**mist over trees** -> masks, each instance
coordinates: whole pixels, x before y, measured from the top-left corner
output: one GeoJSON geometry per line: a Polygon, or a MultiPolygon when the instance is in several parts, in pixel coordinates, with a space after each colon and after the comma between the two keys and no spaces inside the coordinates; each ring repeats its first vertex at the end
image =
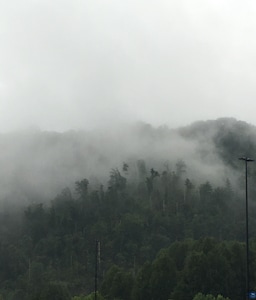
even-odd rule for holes
{"type": "MultiPolygon", "coordinates": [[[[93,299],[95,268],[95,240],[100,241],[100,249],[97,255],[99,292],[98,299],[141,299],[164,300],[168,299],[181,300],[226,299],[239,300],[245,296],[245,253],[244,236],[245,224],[244,201],[244,166],[237,158],[245,155],[253,158],[256,152],[256,127],[233,119],[220,119],[215,121],[200,122],[175,130],[164,127],[154,128],[146,124],[139,124],[132,128],[119,128],[108,135],[104,131],[100,134],[84,132],[53,133],[49,132],[27,132],[2,135],[0,139],[3,151],[1,176],[2,180],[0,231],[0,294],[3,299],[49,299],[50,295],[59,299],[93,299]]],[[[251,281],[252,288],[256,288],[255,275],[256,252],[255,191],[256,167],[250,163],[249,174],[250,209],[249,213],[251,281]]]]}
{"type": "Polygon", "coordinates": [[[230,119],[220,119],[216,121],[199,122],[176,130],[165,127],[154,128],[150,125],[141,123],[132,126],[124,125],[115,128],[88,132],[84,131],[71,131],[62,133],[31,130],[0,135],[1,154],[0,161],[1,166],[0,173],[0,203],[30,203],[36,199],[48,200],[56,195],[59,191],[68,186],[74,189],[74,182],[83,178],[87,178],[91,185],[97,186],[102,184],[106,186],[110,169],[120,167],[123,162],[129,163],[129,171],[130,177],[138,176],[137,162],[143,160],[149,168],[161,169],[165,166],[174,169],[177,161],[182,160],[186,165],[186,173],[188,177],[193,174],[193,180],[200,182],[206,178],[212,182],[220,184],[227,178],[232,181],[237,179],[237,170],[239,174],[237,157],[253,151],[255,142],[255,128],[245,123],[230,119]]]}

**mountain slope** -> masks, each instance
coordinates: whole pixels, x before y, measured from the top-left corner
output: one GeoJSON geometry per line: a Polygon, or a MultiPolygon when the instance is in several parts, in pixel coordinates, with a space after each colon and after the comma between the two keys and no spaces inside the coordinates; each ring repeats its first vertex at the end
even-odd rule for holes
{"type": "MultiPolygon", "coordinates": [[[[219,184],[228,178],[234,182],[243,169],[237,158],[246,155],[254,158],[256,151],[256,127],[243,122],[228,118],[224,118],[216,120],[197,122],[186,127],[175,129],[164,127],[155,128],[150,125],[142,123],[130,127],[126,126],[94,132],[78,131],[72,131],[63,133],[36,131],[19,132],[0,135],[1,154],[0,159],[0,199],[9,202],[17,201],[28,202],[51,198],[63,188],[73,185],[75,181],[84,178],[88,178],[91,184],[98,185],[102,183],[106,186],[111,168],[121,168],[124,161],[129,165],[130,176],[134,176],[138,173],[137,160],[144,160],[147,173],[152,168],[159,170],[166,168],[174,169],[177,161],[183,160],[187,167],[187,177],[192,177],[196,181],[210,180],[219,184]]],[[[255,169],[252,165],[252,174],[255,169]]]]}

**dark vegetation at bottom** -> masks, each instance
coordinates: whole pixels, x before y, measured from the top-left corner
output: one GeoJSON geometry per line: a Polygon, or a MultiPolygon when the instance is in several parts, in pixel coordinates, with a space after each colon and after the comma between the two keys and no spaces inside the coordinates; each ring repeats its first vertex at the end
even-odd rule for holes
{"type": "MultiPolygon", "coordinates": [[[[35,196],[27,207],[23,208],[2,209],[0,216],[0,300],[34,300],[55,299],[92,300],[94,295],[88,296],[94,289],[95,264],[96,260],[95,241],[100,241],[100,250],[97,257],[98,267],[98,283],[99,291],[98,300],[126,300],[130,299],[139,300],[192,300],[196,294],[195,300],[223,300],[218,294],[233,300],[245,299],[245,222],[244,169],[238,157],[245,155],[256,159],[256,128],[247,124],[231,119],[220,119],[215,121],[199,122],[175,131],[164,129],[156,129],[144,125],[136,135],[138,141],[142,140],[142,148],[147,146],[155,162],[147,158],[151,167],[161,160],[160,156],[155,157],[153,152],[165,145],[168,149],[170,139],[176,152],[184,143],[191,146],[186,153],[197,160],[193,176],[187,176],[185,163],[179,160],[172,169],[167,164],[161,169],[147,168],[145,161],[141,160],[124,163],[122,169],[112,169],[106,188],[84,179],[76,182],[76,190],[65,189],[49,203],[43,203],[35,196]],[[232,175],[232,180],[227,178],[219,185],[214,184],[214,178],[225,178],[223,174],[216,174],[216,162],[232,175]],[[210,179],[199,182],[196,169],[207,168],[214,173],[210,179]],[[213,295],[206,298],[199,293],[213,295]],[[184,141],[175,146],[176,141],[184,141]]],[[[85,153],[88,159],[92,159],[94,152],[103,153],[105,149],[77,147],[79,139],[72,135],[42,134],[29,145],[41,160],[49,149],[56,154],[55,143],[58,150],[69,148],[72,143],[79,153],[85,153]]],[[[251,163],[249,171],[249,223],[251,288],[256,290],[256,202],[256,163],[251,163]]],[[[86,166],[83,156],[78,155],[75,160],[67,161],[71,169],[74,164],[82,169],[86,166]]],[[[64,160],[59,166],[64,173],[69,171],[64,160]]],[[[35,176],[41,170],[30,168],[35,176]]],[[[82,140],[86,140],[86,134],[82,140]]]]}
{"type": "MultiPolygon", "coordinates": [[[[90,188],[87,178],[76,183],[76,192],[72,194],[68,188],[64,190],[48,205],[37,203],[30,205],[23,210],[6,211],[1,213],[0,235],[0,292],[2,299],[15,300],[72,299],[84,299],[78,295],[87,295],[93,292],[95,269],[95,240],[100,240],[100,249],[98,255],[98,289],[106,300],[114,299],[191,300],[198,292],[215,295],[221,294],[233,300],[243,299],[245,288],[244,199],[235,192],[228,178],[222,186],[215,187],[208,181],[196,186],[191,179],[185,178],[185,163],[177,162],[175,170],[151,171],[147,172],[143,161],[138,161],[138,177],[128,179],[129,166],[125,163],[122,171],[115,169],[111,170],[107,191],[101,186],[97,189],[90,188]]],[[[256,235],[255,206],[252,202],[250,208],[250,256],[251,286],[255,288],[256,241],[252,237],[256,235]]]]}

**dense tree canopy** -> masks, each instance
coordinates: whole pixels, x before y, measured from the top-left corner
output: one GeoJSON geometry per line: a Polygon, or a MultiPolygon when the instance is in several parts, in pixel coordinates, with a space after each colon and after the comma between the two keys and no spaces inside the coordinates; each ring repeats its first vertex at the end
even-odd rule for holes
{"type": "MultiPolygon", "coordinates": [[[[75,187],[64,188],[51,202],[43,203],[36,198],[30,204],[15,210],[6,209],[1,211],[0,242],[0,297],[5,300],[77,299],[93,299],[95,282],[96,265],[97,273],[98,299],[141,300],[145,299],[158,300],[216,300],[241,300],[245,293],[245,248],[244,241],[245,223],[243,186],[244,180],[242,171],[235,180],[223,176],[220,185],[208,178],[199,181],[197,177],[188,176],[186,160],[180,160],[164,163],[158,168],[141,159],[124,163],[109,170],[109,177],[104,186],[100,181],[81,178],[75,182],[75,187]],[[100,242],[96,253],[95,244],[96,240],[100,242]]],[[[256,288],[256,240],[255,207],[256,191],[250,187],[250,208],[249,212],[250,236],[250,285],[252,289],[256,288]]],[[[233,135],[223,132],[222,136],[214,137],[219,150],[232,151],[233,135]]],[[[183,135],[193,138],[194,128],[182,130],[183,135]]],[[[250,174],[251,181],[255,178],[256,173],[252,167],[250,174]]],[[[237,165],[233,165],[233,170],[237,173],[237,165]]]]}

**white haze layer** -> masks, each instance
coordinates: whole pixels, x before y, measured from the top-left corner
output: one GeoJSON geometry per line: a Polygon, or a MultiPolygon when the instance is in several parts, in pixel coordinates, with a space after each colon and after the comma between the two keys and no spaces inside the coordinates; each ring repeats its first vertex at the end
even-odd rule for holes
{"type": "Polygon", "coordinates": [[[113,0],[0,0],[0,132],[4,132],[34,126],[46,130],[66,131],[72,129],[83,129],[88,130],[122,122],[143,121],[157,126],[165,124],[174,128],[198,120],[213,119],[232,116],[255,124],[256,92],[255,86],[256,72],[256,17],[256,2],[252,0],[161,0],[157,1],[145,0],[131,0],[127,1],[113,0]]]}
{"type": "Polygon", "coordinates": [[[33,202],[48,201],[52,199],[66,187],[74,188],[74,183],[85,178],[89,180],[91,188],[98,188],[102,183],[107,191],[110,172],[112,168],[118,168],[123,175],[128,176],[128,180],[138,180],[137,160],[144,160],[147,168],[147,176],[150,176],[150,169],[153,168],[160,173],[167,169],[171,172],[176,172],[176,162],[183,160],[186,165],[186,171],[183,175],[183,179],[189,178],[194,184],[198,185],[209,180],[212,184],[223,186],[227,178],[233,183],[237,175],[224,164],[211,141],[212,136],[202,138],[202,140],[184,138],[176,131],[163,127],[157,129],[145,124],[138,124],[134,126],[121,126],[110,132],[106,130],[84,131],[71,131],[63,133],[34,131],[32,130],[0,135],[1,154],[0,159],[0,203],[10,204],[14,203],[27,204],[33,202]],[[128,175],[122,172],[122,167],[124,162],[129,165],[128,175]]]}

